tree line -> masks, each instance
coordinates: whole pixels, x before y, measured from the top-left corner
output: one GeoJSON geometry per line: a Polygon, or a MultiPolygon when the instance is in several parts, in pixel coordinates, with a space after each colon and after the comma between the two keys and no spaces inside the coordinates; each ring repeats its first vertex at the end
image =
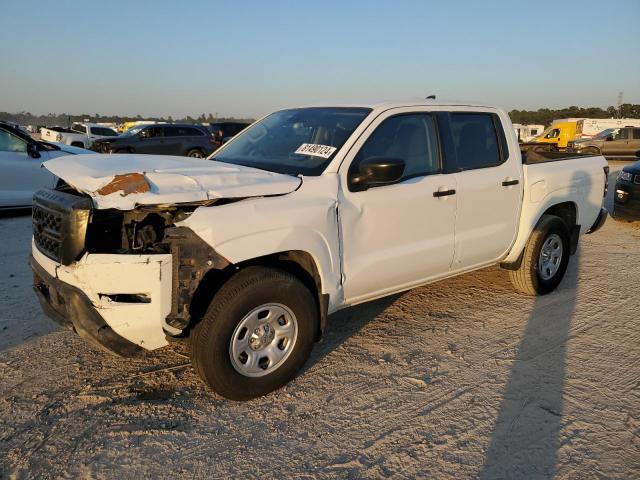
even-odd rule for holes
{"type": "Polygon", "coordinates": [[[67,127],[76,122],[101,123],[111,123],[120,124],[129,121],[147,120],[174,123],[211,123],[229,121],[234,121],[250,123],[254,120],[250,118],[220,117],[204,113],[197,117],[188,116],[181,118],[173,118],[172,116],[162,117],[144,117],[140,115],[131,116],[103,115],[97,113],[93,114],[73,114],[63,113],[59,114],[51,113],[44,115],[38,115],[27,112],[10,113],[8,112],[0,112],[0,121],[4,120],[13,122],[24,125],[59,126],[67,127]]]}
{"type": "MultiPolygon", "coordinates": [[[[252,118],[220,117],[204,113],[197,117],[187,116],[182,118],[162,117],[123,116],[92,114],[69,114],[65,113],[59,114],[50,113],[45,115],[36,115],[29,112],[20,112],[16,113],[0,112],[0,120],[12,121],[22,125],[67,126],[75,122],[86,122],[99,123],[104,122],[120,124],[127,121],[142,120],[148,120],[181,123],[210,123],[226,121],[232,121],[253,122],[252,118]]],[[[554,119],[565,118],[640,118],[640,104],[624,104],[619,109],[610,105],[605,109],[598,107],[579,107],[575,106],[559,109],[542,108],[537,110],[513,110],[509,112],[512,122],[523,124],[542,124],[548,127],[554,119]]]]}
{"type": "Polygon", "coordinates": [[[521,110],[513,110],[508,113],[513,123],[528,124],[541,124],[547,126],[551,124],[554,119],[571,118],[640,118],[640,105],[636,104],[622,104],[620,109],[610,106],[605,109],[598,107],[586,107],[586,108],[574,106],[560,109],[554,109],[542,108],[535,111],[521,110]]]}

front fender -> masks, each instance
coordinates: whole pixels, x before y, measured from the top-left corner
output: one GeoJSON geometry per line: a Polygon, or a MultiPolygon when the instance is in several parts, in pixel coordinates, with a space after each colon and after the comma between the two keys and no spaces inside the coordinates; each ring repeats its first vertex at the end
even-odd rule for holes
{"type": "Polygon", "coordinates": [[[219,206],[201,207],[179,225],[188,227],[221,255],[234,264],[260,257],[290,251],[301,251],[311,255],[321,279],[321,293],[329,295],[329,312],[333,310],[342,303],[341,277],[336,200],[325,194],[318,196],[298,191],[287,195],[268,197],[253,198],[219,206]]]}

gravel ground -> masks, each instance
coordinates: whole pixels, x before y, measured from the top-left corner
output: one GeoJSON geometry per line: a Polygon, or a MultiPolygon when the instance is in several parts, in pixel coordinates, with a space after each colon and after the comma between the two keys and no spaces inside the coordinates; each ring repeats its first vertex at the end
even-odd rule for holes
{"type": "Polygon", "coordinates": [[[58,329],[45,319],[31,290],[27,264],[30,220],[26,215],[0,219],[0,334],[0,478],[211,477],[314,478],[348,477],[525,478],[558,476],[565,478],[640,478],[640,296],[640,225],[609,221],[599,233],[585,237],[559,290],[545,297],[529,298],[513,293],[505,271],[493,267],[337,313],[330,318],[325,338],[317,345],[304,373],[279,392],[244,404],[215,397],[203,387],[189,365],[185,352],[177,347],[161,349],[142,360],[119,359],[92,349],[70,331],[58,329]]]}

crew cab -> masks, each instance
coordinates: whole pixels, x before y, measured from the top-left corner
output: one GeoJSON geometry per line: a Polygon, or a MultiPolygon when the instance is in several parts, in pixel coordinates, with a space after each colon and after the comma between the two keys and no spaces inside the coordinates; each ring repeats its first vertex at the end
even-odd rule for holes
{"type": "Polygon", "coordinates": [[[88,156],[51,160],[44,166],[65,182],[56,189],[35,194],[32,259],[34,286],[44,308],[53,319],[72,326],[81,337],[120,355],[134,355],[166,346],[169,341],[187,341],[195,370],[213,390],[230,399],[243,400],[266,394],[290,381],[305,363],[331,312],[497,263],[507,269],[517,292],[539,296],[553,291],[563,277],[581,234],[597,231],[608,214],[602,207],[608,170],[604,157],[553,152],[521,154],[516,134],[506,113],[502,109],[473,104],[426,101],[354,106],[312,107],[282,110],[262,118],[221,147],[207,160],[146,155],[113,155],[107,162],[88,156]]]}
{"type": "Polygon", "coordinates": [[[118,136],[118,132],[115,130],[102,125],[87,123],[73,123],[69,129],[62,127],[45,127],[40,130],[42,140],[46,141],[55,142],[82,148],[89,148],[94,141],[101,138],[118,136]]]}
{"type": "Polygon", "coordinates": [[[630,127],[614,128],[606,129],[591,138],[576,140],[569,143],[569,150],[580,153],[585,153],[600,154],[606,157],[615,158],[640,158],[640,127],[630,127]]]}

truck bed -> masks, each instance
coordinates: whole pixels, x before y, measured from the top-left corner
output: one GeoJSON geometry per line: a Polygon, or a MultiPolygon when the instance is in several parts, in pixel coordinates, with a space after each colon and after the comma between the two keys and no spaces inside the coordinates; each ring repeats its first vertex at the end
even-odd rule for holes
{"type": "Polygon", "coordinates": [[[596,154],[588,154],[571,152],[551,151],[544,151],[522,150],[522,164],[535,164],[549,162],[553,162],[561,160],[566,160],[582,158],[593,156],[599,156],[596,154]]]}

